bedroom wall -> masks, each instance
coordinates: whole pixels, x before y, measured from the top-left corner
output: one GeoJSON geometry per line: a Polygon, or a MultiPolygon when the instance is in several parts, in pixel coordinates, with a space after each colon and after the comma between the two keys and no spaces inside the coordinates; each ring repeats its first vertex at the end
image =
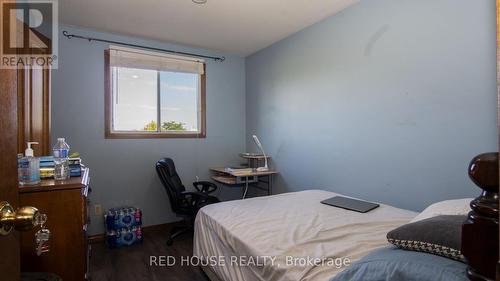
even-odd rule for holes
{"type": "MultiPolygon", "coordinates": [[[[246,63],[246,121],[248,134],[257,134],[273,159],[274,165],[280,172],[274,190],[282,192],[310,189],[323,189],[419,211],[432,202],[446,199],[476,196],[479,191],[467,177],[467,166],[472,157],[479,153],[497,150],[497,104],[495,24],[495,0],[365,0],[325,20],[287,38],[247,58],[246,63]]],[[[256,150],[251,140],[247,139],[247,150],[256,150]]]]}
{"type": "MultiPolygon", "coordinates": [[[[66,137],[71,149],[81,153],[84,163],[91,168],[91,178],[93,191],[90,196],[93,204],[101,204],[103,209],[124,205],[133,205],[143,209],[144,225],[154,225],[178,220],[171,211],[167,196],[155,172],[154,165],[159,158],[170,156],[175,160],[178,171],[187,188],[190,188],[197,175],[202,179],[209,179],[207,167],[238,163],[238,154],[245,149],[245,70],[243,58],[229,54],[224,54],[163,43],[81,29],[66,27],[60,29],[96,37],[183,51],[193,51],[209,55],[226,56],[226,62],[220,63],[206,60],[207,76],[207,139],[160,139],[114,140],[104,138],[104,75],[103,54],[107,44],[75,39],[69,40],[60,35],[59,62],[59,69],[52,72],[52,142],[58,137],[66,137]]],[[[89,233],[96,234],[104,232],[101,216],[93,216],[89,233]]],[[[222,199],[230,199],[240,195],[240,190],[224,188],[221,195],[222,199]]]]}

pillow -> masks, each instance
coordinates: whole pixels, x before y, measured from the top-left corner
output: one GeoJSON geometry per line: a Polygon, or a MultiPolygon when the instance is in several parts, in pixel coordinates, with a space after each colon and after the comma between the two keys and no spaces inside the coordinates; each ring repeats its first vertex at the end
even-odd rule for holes
{"type": "Polygon", "coordinates": [[[468,216],[439,216],[404,225],[391,231],[387,234],[387,238],[390,243],[400,248],[413,251],[425,252],[445,257],[464,262],[464,258],[461,252],[461,239],[462,225],[468,216]]]}
{"type": "Polygon", "coordinates": [[[467,215],[471,210],[470,203],[474,198],[467,198],[463,199],[449,200],[438,202],[429,206],[412,220],[410,221],[411,223],[425,219],[441,215],[467,215]]]}
{"type": "Polygon", "coordinates": [[[356,262],[330,280],[331,281],[399,281],[403,280],[408,281],[468,281],[466,274],[466,264],[449,259],[425,253],[408,251],[402,250],[392,246],[378,249],[372,252],[360,260],[356,262]]]}

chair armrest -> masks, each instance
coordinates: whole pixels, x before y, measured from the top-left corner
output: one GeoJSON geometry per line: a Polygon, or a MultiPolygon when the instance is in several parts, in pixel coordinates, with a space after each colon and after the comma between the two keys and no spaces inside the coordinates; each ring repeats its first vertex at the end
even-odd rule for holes
{"type": "Polygon", "coordinates": [[[209,201],[211,196],[210,197],[207,193],[199,192],[197,192],[185,191],[181,193],[184,197],[186,202],[194,208],[197,209],[201,208],[205,203],[205,202],[209,201]]]}
{"type": "Polygon", "coordinates": [[[200,192],[207,193],[211,193],[217,190],[218,187],[214,183],[206,181],[196,181],[198,182],[193,182],[193,186],[200,192]]]}
{"type": "Polygon", "coordinates": [[[197,192],[185,191],[181,193],[182,195],[187,196],[199,197],[204,198],[208,198],[209,196],[208,194],[201,192],[197,192]]]}

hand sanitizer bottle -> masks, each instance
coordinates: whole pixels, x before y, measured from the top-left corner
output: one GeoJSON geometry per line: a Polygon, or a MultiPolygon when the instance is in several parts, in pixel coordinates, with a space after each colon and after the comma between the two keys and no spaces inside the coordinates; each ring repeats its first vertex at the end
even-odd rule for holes
{"type": "Polygon", "coordinates": [[[18,165],[19,181],[20,185],[35,185],[40,183],[40,163],[38,158],[34,156],[34,152],[30,145],[34,144],[38,144],[38,142],[27,142],[27,148],[25,151],[25,156],[18,160],[18,165]]]}

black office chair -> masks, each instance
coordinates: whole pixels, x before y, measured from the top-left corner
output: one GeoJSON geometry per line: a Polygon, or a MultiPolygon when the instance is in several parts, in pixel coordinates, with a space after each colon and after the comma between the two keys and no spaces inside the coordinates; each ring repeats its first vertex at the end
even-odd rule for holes
{"type": "Polygon", "coordinates": [[[196,188],[197,192],[186,191],[186,189],[182,183],[180,178],[176,171],[173,160],[169,158],[160,159],[156,164],[156,170],[161,181],[168,195],[172,210],[177,216],[182,217],[185,224],[183,227],[174,229],[167,241],[167,245],[172,245],[174,239],[180,235],[192,230],[193,230],[194,220],[199,209],[206,205],[216,203],[221,201],[216,197],[208,195],[217,190],[217,186],[211,182],[203,181],[194,182],[193,185],[196,188]]]}

